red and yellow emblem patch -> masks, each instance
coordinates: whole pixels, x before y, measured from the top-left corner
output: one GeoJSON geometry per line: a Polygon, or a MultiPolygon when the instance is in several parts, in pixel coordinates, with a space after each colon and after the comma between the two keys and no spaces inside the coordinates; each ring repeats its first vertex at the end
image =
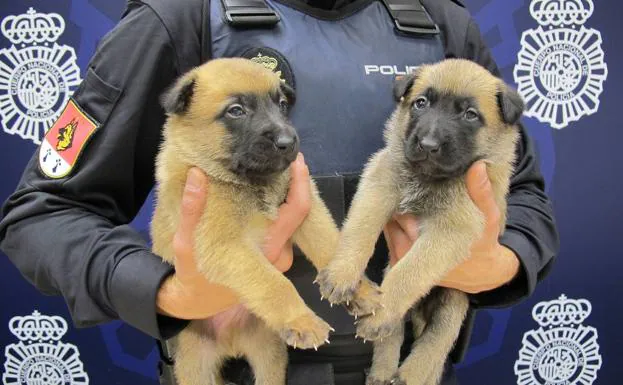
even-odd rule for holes
{"type": "Polygon", "coordinates": [[[65,108],[51,128],[47,132],[42,141],[39,152],[39,164],[42,172],[50,178],[61,178],[67,176],[71,171],[75,165],[84,147],[88,140],[99,126],[94,119],[90,118],[85,112],[81,110],[73,99],[71,98],[65,108]]]}

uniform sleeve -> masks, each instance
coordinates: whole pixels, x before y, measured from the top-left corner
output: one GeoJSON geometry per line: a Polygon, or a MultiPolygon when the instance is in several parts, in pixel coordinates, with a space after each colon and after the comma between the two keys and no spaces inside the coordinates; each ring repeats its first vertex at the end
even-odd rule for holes
{"type": "MultiPolygon", "coordinates": [[[[523,127],[521,127],[521,139],[517,147],[517,164],[511,180],[510,193],[508,197],[508,208],[506,229],[499,242],[513,251],[518,257],[521,263],[520,272],[511,282],[501,288],[471,296],[474,307],[506,307],[517,303],[531,295],[534,291],[536,286],[548,273],[559,250],[559,237],[556,226],[552,204],[544,190],[544,180],[540,171],[535,146],[523,127]]],[[[463,56],[482,65],[499,77],[500,72],[489,50],[483,40],[478,27],[473,20],[469,20],[463,56]]]]}
{"type": "Polygon", "coordinates": [[[65,300],[74,323],[78,327],[91,326],[115,319],[120,319],[151,336],[166,339],[184,326],[185,322],[156,315],[155,295],[163,279],[173,270],[151,252],[145,239],[128,225],[140,208],[154,184],[154,159],[158,146],[164,115],[159,104],[159,96],[177,75],[175,49],[164,26],[152,9],[142,3],[131,1],[118,25],[101,40],[89,64],[83,81],[73,96],[77,105],[100,126],[84,146],[76,164],[70,174],[60,179],[48,178],[40,169],[37,150],[27,165],[15,191],[4,204],[0,226],[0,247],[25,278],[41,292],[48,295],[61,295],[65,300]]]}

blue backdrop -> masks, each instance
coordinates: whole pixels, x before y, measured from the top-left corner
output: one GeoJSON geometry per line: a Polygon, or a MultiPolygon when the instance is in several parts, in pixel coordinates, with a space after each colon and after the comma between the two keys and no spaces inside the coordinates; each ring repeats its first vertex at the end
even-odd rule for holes
{"type": "MultiPolygon", "coordinates": [[[[620,198],[623,191],[623,131],[619,128],[617,107],[622,99],[615,94],[622,84],[618,69],[623,57],[615,42],[623,31],[616,15],[623,13],[623,3],[613,1],[567,0],[467,0],[467,4],[478,23],[507,81],[517,86],[530,106],[524,121],[538,147],[541,165],[554,204],[563,247],[552,273],[529,300],[511,309],[478,312],[476,328],[466,360],[458,367],[461,384],[495,385],[505,384],[620,384],[623,373],[620,342],[623,337],[620,272],[623,268],[618,237],[622,235],[620,198]]],[[[3,181],[0,185],[0,201],[12,193],[22,170],[65,99],[78,84],[99,39],[116,24],[124,5],[124,0],[55,0],[37,1],[16,0],[0,3],[2,23],[0,42],[0,159],[3,181]],[[56,28],[54,34],[29,40],[17,31],[31,19],[43,17],[56,28]],[[18,88],[37,90],[33,93],[17,93],[18,88]]],[[[36,384],[156,384],[157,353],[152,340],[120,322],[79,330],[73,328],[63,299],[42,296],[25,281],[4,255],[0,259],[0,338],[3,384],[32,384],[32,373],[39,373],[46,380],[36,384]],[[53,382],[60,374],[65,374],[64,382],[53,382]],[[21,380],[20,372],[31,374],[21,380]]],[[[149,217],[150,199],[133,224],[146,234],[149,217]]]]}

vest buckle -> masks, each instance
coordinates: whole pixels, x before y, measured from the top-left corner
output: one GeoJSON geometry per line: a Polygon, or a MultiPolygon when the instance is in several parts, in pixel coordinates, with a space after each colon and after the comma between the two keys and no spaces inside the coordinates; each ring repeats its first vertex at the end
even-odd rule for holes
{"type": "Polygon", "coordinates": [[[394,20],[397,30],[408,34],[425,35],[436,35],[440,33],[440,30],[423,6],[420,0],[381,0],[394,20]]]}
{"type": "Polygon", "coordinates": [[[221,0],[225,13],[226,20],[232,27],[270,27],[275,25],[280,21],[280,17],[273,9],[268,6],[264,0],[221,0]]]}

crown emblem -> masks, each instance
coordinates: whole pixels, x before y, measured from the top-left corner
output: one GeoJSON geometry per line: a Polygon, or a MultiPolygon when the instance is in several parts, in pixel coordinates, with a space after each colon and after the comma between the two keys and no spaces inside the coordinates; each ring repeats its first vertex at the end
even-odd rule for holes
{"type": "Polygon", "coordinates": [[[279,63],[278,62],[275,58],[265,55],[260,54],[262,53],[258,53],[258,55],[249,60],[257,63],[262,65],[266,68],[274,72],[281,80],[281,81],[285,81],[282,77],[281,71],[275,71],[278,67],[279,63]]]}
{"type": "Polygon", "coordinates": [[[592,0],[533,0],[530,5],[530,12],[533,18],[542,26],[558,27],[568,25],[579,25],[585,23],[592,14],[594,10],[594,5],[592,0]]]}
{"type": "Polygon", "coordinates": [[[274,71],[278,66],[278,63],[276,59],[272,57],[267,56],[263,56],[260,52],[256,57],[252,58],[251,61],[261,64],[267,68],[274,71]]]}
{"type": "Polygon", "coordinates": [[[567,299],[566,295],[561,295],[559,299],[546,302],[542,302],[535,306],[532,313],[534,319],[542,327],[564,326],[582,323],[590,314],[592,309],[589,301],[583,299],[577,300],[567,299]]]}
{"type": "Polygon", "coordinates": [[[21,341],[59,341],[66,332],[68,328],[67,323],[64,319],[58,316],[47,316],[41,315],[38,311],[34,311],[31,316],[17,317],[12,318],[9,324],[10,331],[21,341]]]}
{"type": "Polygon", "coordinates": [[[55,42],[63,34],[65,27],[65,23],[63,18],[57,13],[50,13],[48,14],[38,13],[31,7],[25,14],[14,16],[12,15],[5,17],[0,27],[3,35],[13,44],[25,44],[49,42],[55,42]]]}

